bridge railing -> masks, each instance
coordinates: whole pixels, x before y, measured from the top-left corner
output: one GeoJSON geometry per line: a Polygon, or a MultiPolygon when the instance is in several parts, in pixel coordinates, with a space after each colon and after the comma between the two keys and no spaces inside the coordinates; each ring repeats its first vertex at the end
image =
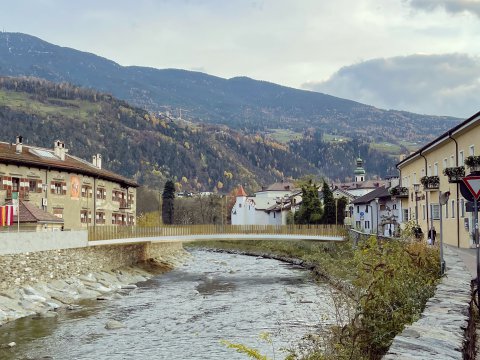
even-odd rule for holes
{"type": "Polygon", "coordinates": [[[89,241],[131,238],[167,237],[199,235],[238,234],[260,234],[275,235],[279,234],[288,235],[331,236],[346,236],[346,230],[344,226],[326,225],[213,225],[168,225],[153,227],[127,226],[100,226],[90,227],[88,231],[88,237],[89,241]]]}

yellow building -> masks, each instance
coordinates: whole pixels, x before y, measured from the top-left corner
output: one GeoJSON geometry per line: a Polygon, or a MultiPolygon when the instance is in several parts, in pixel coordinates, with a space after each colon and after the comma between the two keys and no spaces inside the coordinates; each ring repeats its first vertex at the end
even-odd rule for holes
{"type": "Polygon", "coordinates": [[[82,229],[90,226],[115,225],[134,225],[136,208],[136,189],[139,185],[134,181],[109,171],[102,169],[102,159],[100,154],[94,155],[92,163],[69,154],[63,142],[56,140],[53,149],[40,148],[23,144],[20,135],[14,143],[0,143],[0,204],[11,201],[13,193],[18,192],[20,200],[27,201],[31,204],[63,220],[65,229],[82,229]]]}
{"type": "MultiPolygon", "coordinates": [[[[450,197],[447,204],[442,206],[443,230],[443,239],[444,243],[459,247],[467,248],[472,246],[473,213],[467,212],[466,205],[467,201],[461,196],[459,180],[444,175],[444,170],[448,168],[447,172],[461,171],[462,169],[453,169],[464,166],[466,157],[480,154],[480,112],[479,112],[426,145],[397,164],[400,174],[401,186],[408,189],[408,197],[402,198],[403,219],[415,219],[425,235],[433,225],[437,233],[437,242],[440,234],[440,215],[439,194],[449,191],[450,197]]],[[[467,176],[470,170],[466,168],[465,172],[467,176]]]]}

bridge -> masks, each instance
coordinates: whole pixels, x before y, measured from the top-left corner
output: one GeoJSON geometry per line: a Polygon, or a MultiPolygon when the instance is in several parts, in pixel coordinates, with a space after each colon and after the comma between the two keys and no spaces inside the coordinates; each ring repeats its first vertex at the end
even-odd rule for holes
{"type": "Polygon", "coordinates": [[[88,228],[88,241],[93,245],[109,245],[127,243],[156,242],[189,242],[213,240],[217,241],[248,240],[278,240],[297,241],[301,240],[331,242],[345,241],[346,230],[343,226],[327,225],[165,225],[153,227],[127,226],[97,226],[88,228]]]}

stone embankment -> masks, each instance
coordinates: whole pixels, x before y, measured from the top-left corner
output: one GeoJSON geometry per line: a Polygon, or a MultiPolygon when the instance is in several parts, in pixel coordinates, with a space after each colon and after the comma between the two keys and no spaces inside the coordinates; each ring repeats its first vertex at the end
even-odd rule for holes
{"type": "Polygon", "coordinates": [[[419,320],[405,328],[402,333],[396,336],[387,354],[383,359],[388,360],[443,359],[471,359],[471,337],[472,323],[470,315],[472,298],[470,281],[471,277],[462,260],[451,250],[447,248],[444,253],[447,267],[446,275],[437,287],[435,294],[428,302],[419,320]]]}
{"type": "Polygon", "coordinates": [[[112,297],[119,296],[118,292],[129,291],[137,287],[134,284],[148,279],[162,271],[170,269],[180,264],[187,254],[180,243],[149,243],[140,245],[100,246],[53,250],[16,254],[0,255],[0,267],[2,271],[2,277],[0,281],[0,325],[19,318],[32,315],[49,316],[54,316],[53,311],[64,308],[74,308],[79,301],[90,299],[107,300],[112,297]]]}

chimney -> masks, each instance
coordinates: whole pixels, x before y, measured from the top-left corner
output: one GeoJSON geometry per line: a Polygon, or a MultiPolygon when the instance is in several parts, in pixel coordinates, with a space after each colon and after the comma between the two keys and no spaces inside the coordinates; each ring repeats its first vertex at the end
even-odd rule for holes
{"type": "Polygon", "coordinates": [[[101,154],[94,154],[92,158],[92,162],[94,166],[100,169],[102,168],[102,158],[101,154]]]}
{"type": "Polygon", "coordinates": [[[54,152],[55,156],[59,157],[61,160],[65,160],[65,155],[67,151],[65,148],[65,143],[59,140],[56,140],[54,144],[54,152]]]}
{"type": "Polygon", "coordinates": [[[23,137],[19,135],[19,136],[16,137],[16,153],[20,154],[22,153],[23,143],[23,137]]]}

